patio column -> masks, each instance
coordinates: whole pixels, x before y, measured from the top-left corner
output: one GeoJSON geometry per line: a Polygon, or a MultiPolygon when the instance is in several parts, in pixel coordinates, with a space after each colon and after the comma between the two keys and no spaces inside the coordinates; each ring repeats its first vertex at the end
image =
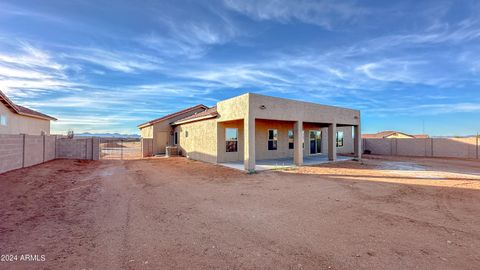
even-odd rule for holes
{"type": "Polygon", "coordinates": [[[250,172],[254,172],[256,163],[255,156],[255,118],[251,117],[252,116],[247,116],[244,120],[244,167],[246,171],[250,172]]]}
{"type": "Polygon", "coordinates": [[[354,157],[358,159],[361,159],[362,151],[362,144],[361,133],[361,129],[360,124],[355,126],[354,127],[354,157]]]}
{"type": "Polygon", "coordinates": [[[335,161],[336,159],[336,123],[330,123],[328,127],[328,159],[331,161],[335,161]]]}
{"type": "Polygon", "coordinates": [[[298,166],[304,165],[303,164],[303,152],[302,143],[303,137],[302,139],[303,122],[301,121],[296,121],[294,124],[294,164],[298,166]]]}

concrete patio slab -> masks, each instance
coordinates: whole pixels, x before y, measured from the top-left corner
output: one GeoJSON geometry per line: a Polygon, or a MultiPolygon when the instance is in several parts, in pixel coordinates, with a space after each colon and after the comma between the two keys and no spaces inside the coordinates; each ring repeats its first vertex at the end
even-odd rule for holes
{"type": "MultiPolygon", "coordinates": [[[[261,171],[277,169],[282,169],[293,168],[297,167],[293,161],[293,156],[288,158],[271,159],[259,160],[256,161],[256,171],[261,171]]],[[[339,161],[353,160],[353,157],[341,156],[337,156],[337,161],[332,161],[328,160],[328,156],[323,154],[319,155],[305,156],[303,161],[303,166],[309,166],[327,163],[339,161]]],[[[244,165],[242,161],[234,161],[236,162],[217,163],[220,165],[235,169],[245,171],[244,165]]]]}

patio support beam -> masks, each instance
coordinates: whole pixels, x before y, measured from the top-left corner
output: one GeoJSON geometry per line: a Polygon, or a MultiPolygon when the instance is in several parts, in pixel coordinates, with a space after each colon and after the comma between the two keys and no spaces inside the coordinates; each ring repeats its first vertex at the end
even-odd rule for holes
{"type": "Polygon", "coordinates": [[[355,126],[354,127],[354,157],[357,159],[361,159],[362,151],[362,144],[361,133],[361,129],[360,124],[355,126]]]}
{"type": "Polygon", "coordinates": [[[331,161],[335,161],[336,159],[336,123],[332,123],[328,125],[328,159],[331,161]]]}
{"type": "Polygon", "coordinates": [[[255,154],[255,118],[254,118],[249,115],[244,119],[244,166],[246,171],[250,172],[254,172],[255,170],[256,163],[255,154]]]}
{"type": "Polygon", "coordinates": [[[294,164],[298,166],[304,165],[303,164],[303,152],[302,143],[303,137],[302,139],[303,122],[301,121],[296,121],[294,124],[294,164]]]}

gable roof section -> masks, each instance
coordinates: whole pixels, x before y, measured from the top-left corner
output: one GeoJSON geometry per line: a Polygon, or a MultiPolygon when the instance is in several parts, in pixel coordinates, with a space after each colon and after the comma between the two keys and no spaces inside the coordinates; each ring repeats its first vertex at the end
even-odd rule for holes
{"type": "Polygon", "coordinates": [[[138,128],[143,128],[154,124],[162,121],[166,120],[191,112],[195,110],[201,109],[205,110],[209,108],[202,104],[198,104],[198,105],[184,109],[180,111],[166,115],[162,117],[146,122],[142,124],[138,125],[138,128]]]}
{"type": "Polygon", "coordinates": [[[210,108],[205,110],[205,111],[197,113],[187,117],[183,118],[172,123],[174,125],[182,124],[207,119],[213,118],[217,116],[218,115],[217,108],[218,107],[214,106],[210,108]]]}
{"type": "Polygon", "coordinates": [[[28,108],[18,105],[14,104],[0,89],[0,102],[3,104],[13,112],[20,115],[30,117],[42,119],[47,120],[54,120],[52,121],[58,120],[55,118],[47,115],[28,108]]]}
{"type": "Polygon", "coordinates": [[[429,136],[425,134],[413,135],[407,134],[402,132],[394,131],[383,131],[373,134],[362,134],[362,138],[367,138],[365,139],[372,138],[376,138],[378,139],[385,138],[394,134],[400,134],[413,138],[429,138],[429,136]]]}

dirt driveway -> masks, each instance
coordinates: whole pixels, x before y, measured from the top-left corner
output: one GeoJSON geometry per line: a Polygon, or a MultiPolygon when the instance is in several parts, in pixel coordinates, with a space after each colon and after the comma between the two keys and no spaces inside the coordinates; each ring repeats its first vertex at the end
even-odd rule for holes
{"type": "Polygon", "coordinates": [[[305,167],[298,170],[265,172],[249,175],[230,169],[180,158],[120,161],[85,162],[60,160],[0,175],[0,196],[2,203],[0,210],[0,254],[27,254],[45,256],[44,262],[8,262],[0,262],[0,269],[293,269],[478,269],[480,265],[480,163],[470,161],[400,158],[382,159],[371,157],[361,163],[350,161],[316,167],[305,167]]]}

